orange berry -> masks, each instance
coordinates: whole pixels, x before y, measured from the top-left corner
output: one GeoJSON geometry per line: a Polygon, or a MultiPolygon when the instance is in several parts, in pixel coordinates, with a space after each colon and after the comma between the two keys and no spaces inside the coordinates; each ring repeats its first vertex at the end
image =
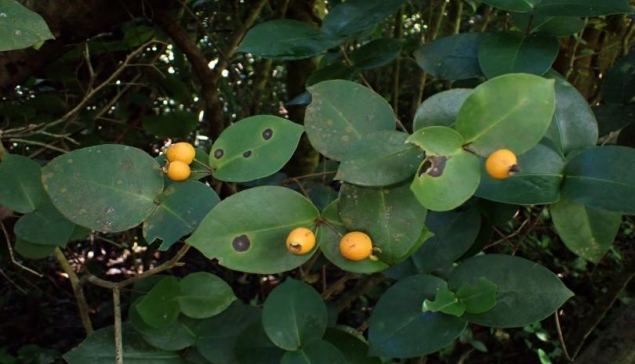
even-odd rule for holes
{"type": "Polygon", "coordinates": [[[184,142],[180,142],[172,145],[167,149],[166,153],[166,157],[169,162],[179,161],[183,162],[188,165],[191,164],[195,157],[196,153],[195,149],[190,143],[184,142]]]}
{"type": "Polygon", "coordinates": [[[290,232],[286,240],[287,250],[292,253],[298,255],[303,255],[311,251],[314,247],[316,243],[316,239],[315,235],[311,230],[304,227],[299,227],[290,232]]]}
{"type": "Polygon", "coordinates": [[[362,232],[349,232],[342,237],[339,248],[342,255],[346,258],[353,261],[360,261],[370,257],[372,257],[373,247],[372,241],[368,235],[362,232]]]}
{"type": "Polygon", "coordinates": [[[487,158],[485,166],[487,173],[493,178],[501,180],[509,177],[519,170],[517,166],[517,157],[513,152],[507,149],[501,149],[494,152],[487,158]]]}
{"type": "Polygon", "coordinates": [[[175,181],[183,181],[189,178],[191,171],[190,167],[186,163],[176,160],[178,161],[169,162],[167,166],[167,174],[169,178],[175,181]]]}

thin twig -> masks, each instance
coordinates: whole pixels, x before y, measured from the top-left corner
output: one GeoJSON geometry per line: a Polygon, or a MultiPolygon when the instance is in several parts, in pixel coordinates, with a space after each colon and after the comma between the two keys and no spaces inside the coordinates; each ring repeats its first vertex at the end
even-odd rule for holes
{"type": "Polygon", "coordinates": [[[46,143],[18,138],[11,138],[10,137],[9,142],[18,143],[20,143],[39,146],[62,153],[66,153],[69,151],[46,143]]]}
{"type": "Polygon", "coordinates": [[[93,334],[93,327],[89,315],[89,311],[88,306],[80,280],[62,251],[59,247],[55,247],[54,253],[62,269],[68,277],[71,284],[74,295],[78,305],[79,314],[83,325],[87,335],[93,334]]]}
{"type": "Polygon", "coordinates": [[[344,287],[345,283],[351,279],[356,276],[350,272],[346,272],[339,280],[329,286],[322,294],[323,301],[328,299],[336,292],[340,289],[344,287]]]}
{"type": "Polygon", "coordinates": [[[123,350],[122,327],[121,309],[120,296],[120,292],[119,288],[115,287],[112,291],[113,296],[114,314],[114,323],[115,349],[116,355],[115,353],[116,364],[123,364],[123,350]]]}
{"type": "Polygon", "coordinates": [[[562,348],[564,354],[566,358],[569,362],[573,362],[573,360],[570,356],[567,349],[564,339],[559,319],[558,315],[558,311],[556,310],[554,314],[555,321],[558,335],[558,338],[562,348]]]}
{"type": "Polygon", "coordinates": [[[25,270],[41,278],[43,277],[43,275],[27,267],[16,261],[14,256],[13,249],[11,246],[10,239],[8,232],[5,227],[4,223],[0,222],[0,226],[4,234],[6,243],[7,243],[7,246],[12,263],[24,270],[25,270]]]}

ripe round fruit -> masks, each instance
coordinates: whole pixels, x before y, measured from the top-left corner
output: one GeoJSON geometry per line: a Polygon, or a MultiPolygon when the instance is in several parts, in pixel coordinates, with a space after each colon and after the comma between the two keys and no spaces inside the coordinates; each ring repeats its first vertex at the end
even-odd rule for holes
{"type": "Polygon", "coordinates": [[[191,171],[190,167],[185,163],[179,160],[171,162],[167,165],[167,174],[169,178],[175,181],[183,181],[189,178],[191,171]]]}
{"type": "Polygon", "coordinates": [[[169,162],[179,161],[183,162],[188,165],[191,164],[195,157],[196,153],[194,147],[190,144],[186,142],[180,142],[172,145],[168,148],[166,153],[166,157],[169,162]]]}
{"type": "Polygon", "coordinates": [[[349,232],[342,237],[339,248],[342,255],[346,258],[353,261],[360,261],[372,256],[373,248],[372,242],[369,236],[362,232],[349,232]]]}
{"type": "Polygon", "coordinates": [[[300,227],[293,230],[287,237],[286,242],[287,250],[292,253],[298,255],[303,255],[311,251],[314,247],[316,242],[316,238],[314,233],[309,229],[302,227],[300,227]]]}
{"type": "Polygon", "coordinates": [[[519,171],[517,164],[517,157],[513,152],[507,149],[501,149],[494,152],[487,158],[485,166],[488,174],[492,177],[500,180],[505,179],[519,171]]]}

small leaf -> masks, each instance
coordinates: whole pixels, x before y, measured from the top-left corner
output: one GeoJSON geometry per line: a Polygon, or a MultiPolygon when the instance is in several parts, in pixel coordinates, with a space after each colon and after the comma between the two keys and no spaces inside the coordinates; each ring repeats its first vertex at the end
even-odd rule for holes
{"type": "Polygon", "coordinates": [[[53,245],[45,245],[32,243],[24,240],[17,236],[14,247],[15,251],[25,258],[32,259],[42,259],[52,255],[56,247],[53,245]]]}
{"type": "Polygon", "coordinates": [[[129,320],[133,327],[142,335],[146,342],[155,347],[164,350],[174,351],[183,349],[194,345],[197,339],[196,335],[192,330],[194,324],[193,320],[183,316],[173,322],[165,328],[156,328],[149,325],[143,321],[137,309],[137,305],[143,298],[140,297],[131,304],[129,311],[129,320]]]}
{"type": "Polygon", "coordinates": [[[63,246],[69,241],[75,225],[64,217],[53,205],[48,197],[36,210],[21,217],[14,226],[14,230],[17,236],[29,242],[37,244],[63,246]]]}
{"type": "Polygon", "coordinates": [[[484,277],[480,277],[477,283],[473,285],[469,282],[464,282],[456,291],[456,296],[459,301],[465,304],[465,312],[476,314],[485,312],[493,308],[496,304],[497,286],[486,278],[484,277]]]}
{"type": "Polygon", "coordinates": [[[422,311],[441,312],[450,315],[460,317],[465,311],[465,304],[459,301],[453,292],[446,289],[439,289],[436,293],[434,300],[425,299],[423,304],[422,311]]]}
{"type": "Polygon", "coordinates": [[[236,298],[230,286],[217,276],[206,272],[192,273],[180,280],[179,284],[180,288],[180,294],[178,298],[181,312],[185,315],[192,318],[199,319],[207,318],[218,314],[225,310],[236,298]]]}
{"type": "Polygon", "coordinates": [[[472,32],[474,33],[464,33],[437,39],[422,45],[414,54],[419,67],[434,77],[444,80],[459,80],[479,77],[483,75],[478,60],[478,48],[484,37],[484,33],[472,32]]]}
{"type": "Polygon", "coordinates": [[[179,283],[177,279],[173,277],[165,277],[155,285],[141,301],[136,306],[138,312],[145,323],[154,328],[165,328],[172,324],[177,318],[180,312],[179,303],[177,300],[180,292],[179,283]]]}
{"type": "Polygon", "coordinates": [[[0,0],[0,52],[27,48],[50,39],[55,39],[44,19],[38,14],[30,10],[16,1],[12,0],[0,0]]]}
{"type": "Polygon", "coordinates": [[[12,154],[5,153],[1,156],[0,169],[0,200],[0,204],[10,209],[20,213],[25,214],[32,212],[42,203],[47,199],[46,193],[42,185],[41,177],[42,177],[40,164],[26,157],[12,154]]]}

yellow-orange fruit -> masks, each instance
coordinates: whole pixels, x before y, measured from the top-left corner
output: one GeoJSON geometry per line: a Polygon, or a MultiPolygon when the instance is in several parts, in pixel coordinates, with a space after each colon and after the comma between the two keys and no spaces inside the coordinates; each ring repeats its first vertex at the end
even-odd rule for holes
{"type": "Polygon", "coordinates": [[[373,246],[372,241],[368,235],[362,232],[355,231],[357,232],[350,232],[344,235],[340,241],[340,246],[339,246],[341,254],[347,259],[354,261],[360,261],[372,256],[373,246]]]}
{"type": "Polygon", "coordinates": [[[190,167],[185,163],[179,160],[171,162],[167,165],[167,174],[169,178],[175,181],[183,181],[189,178],[191,171],[190,167]]]}
{"type": "Polygon", "coordinates": [[[172,145],[167,149],[166,153],[166,157],[169,162],[179,161],[183,162],[188,165],[191,164],[195,157],[196,152],[194,148],[190,143],[184,142],[180,142],[172,145]]]}
{"type": "Polygon", "coordinates": [[[304,227],[300,227],[291,231],[288,236],[286,240],[286,246],[288,251],[294,254],[299,255],[303,255],[311,251],[314,247],[316,243],[316,238],[314,233],[309,229],[304,227]]]}
{"type": "Polygon", "coordinates": [[[501,149],[494,152],[487,158],[485,166],[487,173],[493,178],[501,180],[505,179],[519,171],[517,164],[517,157],[513,152],[507,149],[501,149]]]}

